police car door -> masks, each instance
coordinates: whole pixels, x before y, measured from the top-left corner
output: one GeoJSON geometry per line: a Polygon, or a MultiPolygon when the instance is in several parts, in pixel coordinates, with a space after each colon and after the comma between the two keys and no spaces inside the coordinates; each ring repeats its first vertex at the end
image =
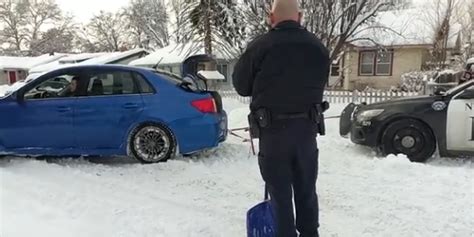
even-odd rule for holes
{"type": "Polygon", "coordinates": [[[474,151],[474,85],[472,85],[463,91],[454,96],[449,105],[448,111],[447,124],[447,149],[451,151],[474,151]]]}

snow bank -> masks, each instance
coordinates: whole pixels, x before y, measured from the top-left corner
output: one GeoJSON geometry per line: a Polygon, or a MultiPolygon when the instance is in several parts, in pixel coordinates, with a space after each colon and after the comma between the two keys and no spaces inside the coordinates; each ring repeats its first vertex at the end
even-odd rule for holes
{"type": "MultiPolygon", "coordinates": [[[[184,236],[201,237],[240,237],[245,235],[245,213],[251,207],[263,199],[263,188],[256,157],[251,155],[249,144],[242,144],[239,139],[231,137],[219,149],[189,158],[178,158],[162,164],[140,165],[131,160],[115,158],[87,160],[79,159],[65,159],[42,161],[19,158],[6,158],[0,161],[0,230],[1,236],[33,236],[38,237],[69,236],[104,236],[179,237],[184,236]]],[[[376,157],[372,150],[352,144],[349,140],[340,138],[338,134],[338,119],[328,120],[328,136],[318,138],[320,150],[318,189],[320,200],[321,236],[472,236],[474,224],[473,166],[471,161],[435,158],[426,164],[411,163],[403,156],[376,157]]],[[[231,126],[244,125],[249,106],[240,104],[235,100],[224,99],[224,106],[229,113],[231,126]]],[[[338,115],[345,105],[333,105],[327,115],[338,115]]]]}
{"type": "Polygon", "coordinates": [[[6,93],[9,88],[9,86],[7,85],[0,85],[0,97],[3,97],[6,93]]]}

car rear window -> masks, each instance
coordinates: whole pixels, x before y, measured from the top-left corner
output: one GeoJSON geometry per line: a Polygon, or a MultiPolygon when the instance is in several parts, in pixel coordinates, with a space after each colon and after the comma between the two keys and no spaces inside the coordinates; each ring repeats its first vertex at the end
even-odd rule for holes
{"type": "Polygon", "coordinates": [[[194,92],[202,92],[204,87],[205,89],[205,85],[202,85],[195,81],[191,82],[189,80],[185,80],[179,76],[175,74],[164,71],[153,71],[155,74],[179,87],[184,90],[194,92]],[[186,84],[189,83],[191,84],[186,84]]]}
{"type": "Polygon", "coordinates": [[[180,84],[183,80],[177,75],[170,73],[158,71],[154,71],[155,74],[161,77],[170,82],[174,83],[176,85],[180,84]]]}

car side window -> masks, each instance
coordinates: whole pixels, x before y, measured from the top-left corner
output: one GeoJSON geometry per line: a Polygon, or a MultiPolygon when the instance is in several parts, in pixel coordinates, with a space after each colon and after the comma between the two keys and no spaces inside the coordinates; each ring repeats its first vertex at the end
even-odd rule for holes
{"type": "Polygon", "coordinates": [[[79,78],[76,74],[70,73],[64,73],[66,74],[52,76],[52,77],[44,81],[25,92],[24,96],[25,100],[45,99],[50,98],[58,98],[71,97],[76,96],[76,92],[78,89],[78,78],[79,78]]]}
{"type": "Polygon", "coordinates": [[[466,88],[464,91],[459,94],[459,96],[457,96],[457,99],[474,99],[474,86],[473,86],[466,88]]]}
{"type": "Polygon", "coordinates": [[[153,88],[150,84],[144,77],[137,73],[134,73],[135,78],[139,85],[140,92],[143,93],[147,94],[150,93],[154,93],[154,89],[153,88]]]}
{"type": "Polygon", "coordinates": [[[95,73],[90,76],[88,89],[87,90],[87,96],[100,96],[117,95],[138,94],[140,93],[139,88],[136,84],[132,75],[131,72],[115,71],[108,72],[95,73]]]}

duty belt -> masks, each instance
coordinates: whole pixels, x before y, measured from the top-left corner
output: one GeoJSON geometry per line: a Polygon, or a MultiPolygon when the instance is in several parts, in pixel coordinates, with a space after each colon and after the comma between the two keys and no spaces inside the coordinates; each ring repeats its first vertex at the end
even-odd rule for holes
{"type": "Polygon", "coordinates": [[[275,118],[273,119],[279,120],[296,119],[310,119],[311,117],[310,113],[291,113],[287,114],[277,114],[273,116],[275,118]]]}
{"type": "Polygon", "coordinates": [[[258,109],[254,111],[249,114],[249,123],[252,137],[258,138],[259,134],[259,128],[265,128],[271,126],[272,121],[278,120],[301,119],[309,119],[313,121],[317,126],[318,131],[317,132],[321,135],[325,135],[325,128],[324,113],[329,107],[329,103],[325,102],[319,104],[315,104],[308,112],[294,113],[272,113],[269,109],[263,108],[258,109]]]}

